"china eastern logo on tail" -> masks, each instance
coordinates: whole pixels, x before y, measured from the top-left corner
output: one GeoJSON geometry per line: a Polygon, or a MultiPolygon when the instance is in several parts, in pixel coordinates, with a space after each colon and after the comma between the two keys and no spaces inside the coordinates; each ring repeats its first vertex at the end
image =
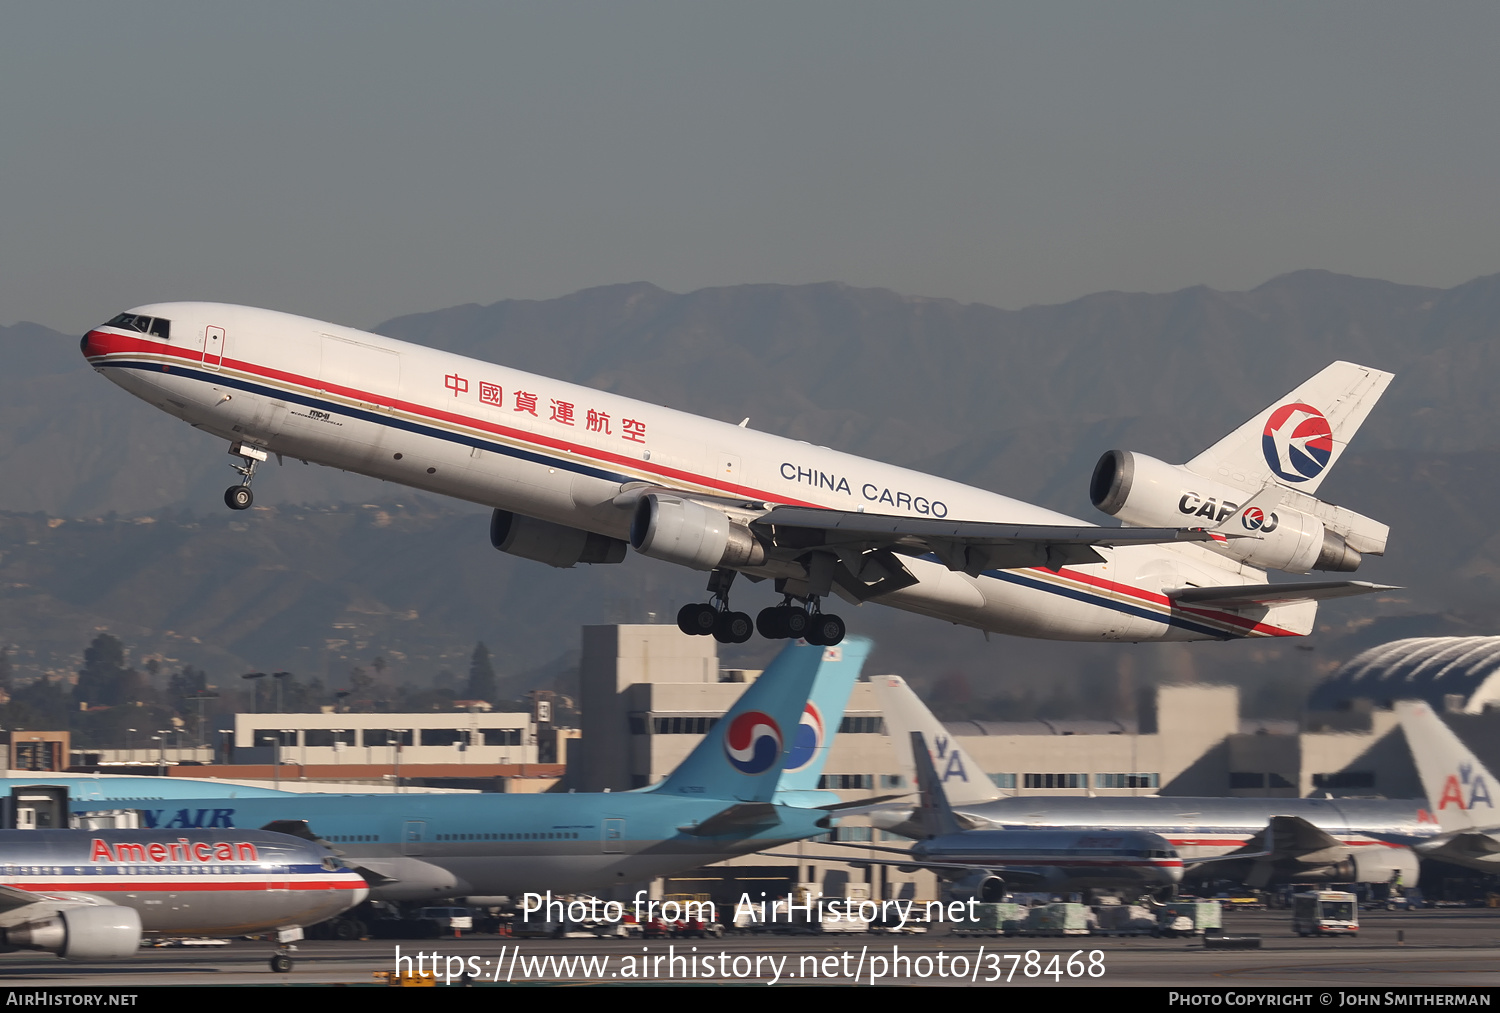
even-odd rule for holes
{"type": "Polygon", "coordinates": [[[1318,477],[1329,464],[1333,450],[1331,426],[1322,412],[1308,404],[1298,402],[1280,406],[1272,413],[1264,427],[1262,440],[1264,457],[1273,474],[1287,482],[1303,482],[1318,477]]]}
{"type": "Polygon", "coordinates": [[[745,711],[732,720],[724,736],[724,749],[730,764],[743,774],[757,775],[769,770],[780,758],[783,740],[779,727],[773,718],[761,711],[745,711]]]}
{"type": "Polygon", "coordinates": [[[1458,774],[1450,774],[1446,777],[1437,808],[1441,811],[1451,804],[1462,810],[1472,810],[1480,806],[1493,810],[1494,806],[1485,777],[1475,771],[1472,765],[1465,763],[1458,766],[1458,774]],[[1468,795],[1466,800],[1464,791],[1464,787],[1468,787],[1468,795]]]}

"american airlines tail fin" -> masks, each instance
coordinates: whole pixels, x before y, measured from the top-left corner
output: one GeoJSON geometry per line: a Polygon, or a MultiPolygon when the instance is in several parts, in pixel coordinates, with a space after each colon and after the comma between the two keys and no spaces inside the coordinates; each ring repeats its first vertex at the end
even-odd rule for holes
{"type": "Polygon", "coordinates": [[[805,710],[826,648],[791,641],[679,766],[667,778],[649,790],[688,797],[760,802],[770,802],[796,738],[799,721],[805,710]]]}
{"type": "Polygon", "coordinates": [[[932,762],[947,798],[954,804],[961,806],[991,801],[1001,796],[992,781],[963,749],[900,676],[878,676],[871,680],[885,716],[887,730],[896,749],[899,767],[908,784],[917,784],[914,757],[907,745],[912,741],[912,733],[920,733],[930,746],[932,762]]]}
{"type": "Polygon", "coordinates": [[[823,648],[812,691],[798,725],[777,788],[778,792],[816,790],[832,744],[842,722],[849,698],[872,646],[868,639],[852,636],[835,646],[823,648]]]}
{"type": "Polygon", "coordinates": [[[1391,381],[1393,374],[1339,360],[1321,371],[1186,464],[1187,471],[1246,489],[1257,489],[1273,483],[1313,495],[1391,381]]]}
{"type": "Polygon", "coordinates": [[[1496,812],[1494,779],[1486,768],[1424,701],[1399,701],[1395,706],[1409,748],[1417,767],[1425,795],[1444,833],[1498,827],[1500,819],[1496,812]]]}
{"type": "Polygon", "coordinates": [[[915,760],[917,785],[920,793],[919,806],[913,817],[927,838],[959,833],[963,830],[955,817],[941,782],[938,778],[922,733],[913,731],[909,736],[910,748],[915,760]]]}

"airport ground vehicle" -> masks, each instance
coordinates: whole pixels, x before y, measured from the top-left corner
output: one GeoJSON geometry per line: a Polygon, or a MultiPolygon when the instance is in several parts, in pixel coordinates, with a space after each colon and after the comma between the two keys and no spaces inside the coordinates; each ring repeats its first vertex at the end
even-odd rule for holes
{"type": "Polygon", "coordinates": [[[1311,891],[1294,895],[1292,911],[1293,930],[1300,936],[1357,935],[1359,926],[1357,897],[1353,893],[1342,891],[1311,891]]]}

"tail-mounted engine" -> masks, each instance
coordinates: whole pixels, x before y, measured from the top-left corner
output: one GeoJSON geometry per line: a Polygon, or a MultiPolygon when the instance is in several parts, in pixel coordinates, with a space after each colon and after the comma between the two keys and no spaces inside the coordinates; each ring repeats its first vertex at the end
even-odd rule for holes
{"type": "MultiPolygon", "coordinates": [[[[1301,573],[1313,570],[1351,572],[1359,568],[1363,554],[1383,555],[1389,527],[1354,512],[1280,486],[1272,486],[1268,507],[1250,505],[1223,534],[1239,535],[1203,547],[1261,568],[1301,573]]],[[[1090,499],[1097,508],[1129,525],[1215,528],[1236,515],[1257,493],[1203,477],[1182,466],[1174,466],[1140,453],[1113,450],[1100,457],[1090,484],[1090,499]]]]}

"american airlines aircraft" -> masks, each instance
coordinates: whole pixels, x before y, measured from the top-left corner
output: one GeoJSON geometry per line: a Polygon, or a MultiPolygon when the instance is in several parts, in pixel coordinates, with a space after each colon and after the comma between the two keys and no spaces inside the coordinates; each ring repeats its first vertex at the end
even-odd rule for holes
{"type": "Polygon", "coordinates": [[[1426,795],[1434,807],[1441,834],[1416,846],[1422,855],[1490,873],[1500,870],[1500,817],[1496,811],[1496,782],[1491,772],[1424,701],[1397,701],[1395,707],[1426,795]]]}
{"type": "MultiPolygon", "coordinates": [[[[368,895],[366,880],[340,862],[327,847],[275,832],[204,830],[67,830],[0,830],[0,949],[39,950],[82,960],[129,956],[138,948],[142,934],[177,936],[223,936],[298,929],[330,919],[362,902],[368,895]]],[[[291,958],[279,952],[272,960],[273,970],[291,970],[291,958]]]]}
{"type": "Polygon", "coordinates": [[[847,848],[898,854],[904,857],[892,859],[851,858],[857,863],[928,869],[953,882],[950,891],[957,899],[993,902],[1002,900],[1009,889],[1038,889],[1060,892],[1107,890],[1135,896],[1173,890],[1183,876],[1184,862],[1169,841],[1156,834],[1140,830],[1018,829],[968,829],[953,811],[921,732],[913,731],[906,739],[915,758],[920,803],[913,818],[920,839],[908,850],[865,844],[846,844],[847,848]]]}
{"type": "MultiPolygon", "coordinates": [[[[992,781],[899,676],[877,676],[872,681],[894,744],[907,742],[912,734],[923,735],[938,777],[962,824],[968,827],[1081,829],[1152,832],[1166,838],[1189,866],[1203,866],[1206,876],[1237,879],[1259,889],[1277,883],[1417,883],[1419,859],[1441,828],[1422,800],[1144,796],[1106,797],[1026,795],[1002,797],[992,781]]],[[[922,833],[908,806],[886,805],[870,814],[874,824],[909,836],[922,833]]],[[[920,758],[897,745],[898,760],[905,777],[914,778],[920,758]]]]}
{"type": "Polygon", "coordinates": [[[838,644],[846,623],[821,607],[831,593],[853,604],[872,601],[990,632],[1063,640],[1193,640],[1306,635],[1320,600],[1379,589],[1353,580],[1268,585],[1266,569],[1354,571],[1364,554],[1383,554],[1388,527],[1312,496],[1392,377],[1388,373],[1340,361],[1327,368],[1185,465],[1172,466],[1138,453],[1111,451],[1098,463],[1090,489],[1094,504],[1128,526],[1099,527],[983,490],[815,446],[317,320],[232,305],[186,302],[138,306],[83,336],[82,352],[98,371],[150,404],[228,442],[242,481],[225,492],[231,509],[251,507],[251,478],[272,455],[321,464],[491,506],[491,543],[501,551],[560,567],[621,562],[628,550],[708,572],[710,601],[686,604],[677,619],[684,632],[744,643],[757,628],[763,636],[838,644]],[[739,574],[773,583],[781,602],[752,617],[729,607],[730,586],[739,574]]]}

